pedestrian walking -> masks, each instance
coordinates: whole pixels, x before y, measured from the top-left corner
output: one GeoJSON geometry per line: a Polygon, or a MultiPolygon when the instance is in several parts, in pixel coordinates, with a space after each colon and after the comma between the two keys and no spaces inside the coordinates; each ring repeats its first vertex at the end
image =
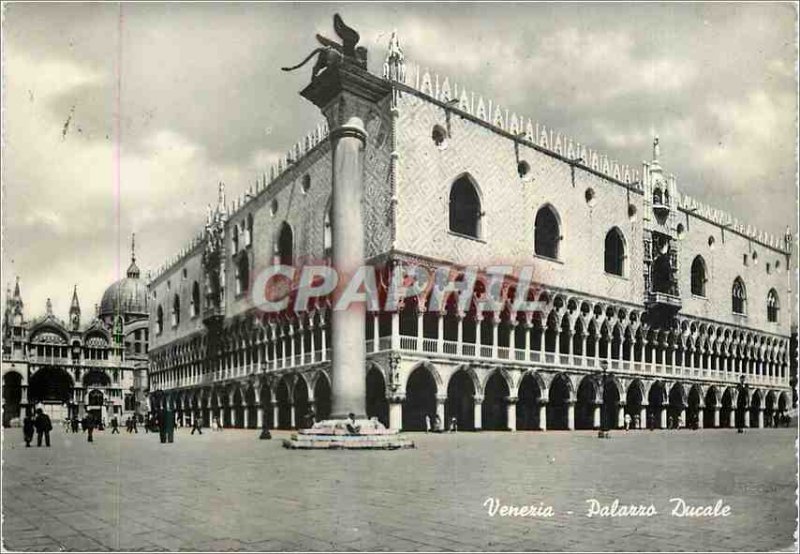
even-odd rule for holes
{"type": "Polygon", "coordinates": [[[46,447],[50,447],[50,432],[52,429],[52,424],[49,416],[43,412],[41,408],[36,410],[36,416],[34,424],[37,434],[37,447],[41,447],[42,443],[42,438],[44,435],[46,447]]]}
{"type": "Polygon", "coordinates": [[[195,417],[193,423],[191,433],[191,435],[194,435],[197,430],[198,434],[202,435],[202,418],[200,417],[195,417]]]}
{"type": "Polygon", "coordinates": [[[132,431],[134,434],[138,434],[138,423],[136,415],[134,415],[131,419],[131,423],[132,431]]]}
{"type": "Polygon", "coordinates": [[[23,422],[23,429],[24,439],[26,447],[30,447],[30,444],[33,438],[35,428],[34,421],[30,414],[26,413],[23,422]]]}
{"type": "Polygon", "coordinates": [[[631,422],[631,418],[630,414],[626,413],[624,417],[624,427],[625,431],[629,431],[631,422]]]}
{"type": "Polygon", "coordinates": [[[93,442],[93,434],[95,426],[95,422],[93,417],[87,416],[85,419],[85,427],[87,434],[87,442],[93,442]]]}
{"type": "Polygon", "coordinates": [[[111,423],[112,429],[111,434],[119,434],[119,426],[117,417],[116,416],[112,418],[111,423]]]}
{"type": "Polygon", "coordinates": [[[176,424],[176,413],[171,410],[166,410],[164,416],[164,421],[165,433],[166,439],[168,443],[174,443],[174,435],[176,424]]]}
{"type": "Polygon", "coordinates": [[[428,434],[431,430],[431,420],[430,415],[426,414],[425,417],[425,430],[428,434]]]}
{"type": "Polygon", "coordinates": [[[449,431],[452,433],[457,432],[457,428],[458,426],[456,417],[451,417],[450,423],[450,427],[449,431]]]}

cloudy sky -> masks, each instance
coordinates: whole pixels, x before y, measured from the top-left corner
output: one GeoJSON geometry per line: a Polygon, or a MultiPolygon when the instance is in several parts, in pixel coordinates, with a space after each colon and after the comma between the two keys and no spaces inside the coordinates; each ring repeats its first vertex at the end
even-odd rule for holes
{"type": "Polygon", "coordinates": [[[5,4],[3,31],[3,279],[10,283],[19,274],[28,316],[43,313],[46,298],[51,296],[56,313],[64,317],[76,282],[85,314],[90,314],[106,286],[124,274],[129,261],[129,236],[136,232],[139,267],[154,270],[202,228],[206,204],[215,200],[217,182],[224,180],[232,194],[243,191],[320,118],[316,109],[296,93],[308,82],[309,70],[285,75],[278,67],[297,63],[313,46],[316,31],[332,37],[331,17],[337,11],[360,32],[374,71],[379,71],[389,34],[396,28],[407,58],[624,162],[636,165],[650,156],[653,133],[660,134],[663,166],[677,175],[680,190],[779,236],[796,218],[796,10],[793,4],[649,4],[381,4],[122,4],[5,4]]]}

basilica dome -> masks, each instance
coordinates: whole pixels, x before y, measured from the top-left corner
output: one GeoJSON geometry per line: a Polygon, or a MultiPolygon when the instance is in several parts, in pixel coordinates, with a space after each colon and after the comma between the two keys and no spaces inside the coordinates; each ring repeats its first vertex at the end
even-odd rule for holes
{"type": "Polygon", "coordinates": [[[99,309],[99,317],[112,316],[116,314],[125,315],[131,315],[148,314],[147,299],[147,286],[140,278],[140,272],[133,258],[127,272],[126,277],[110,285],[103,294],[99,309]]]}

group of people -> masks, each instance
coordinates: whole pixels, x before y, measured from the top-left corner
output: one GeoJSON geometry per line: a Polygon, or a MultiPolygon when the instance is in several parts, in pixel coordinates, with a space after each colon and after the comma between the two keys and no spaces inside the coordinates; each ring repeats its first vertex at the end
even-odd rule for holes
{"type": "Polygon", "coordinates": [[[46,447],[50,447],[50,432],[52,429],[52,423],[50,417],[40,408],[37,409],[34,418],[30,414],[26,414],[23,420],[23,431],[26,447],[30,447],[30,444],[33,439],[34,431],[37,436],[37,447],[41,447],[43,438],[45,441],[46,447]]]}
{"type": "Polygon", "coordinates": [[[445,429],[442,425],[441,417],[437,414],[433,414],[433,416],[426,414],[425,417],[425,424],[426,432],[430,432],[439,433],[447,431],[452,432],[457,432],[458,427],[457,417],[451,417],[450,421],[449,428],[445,429]]]}

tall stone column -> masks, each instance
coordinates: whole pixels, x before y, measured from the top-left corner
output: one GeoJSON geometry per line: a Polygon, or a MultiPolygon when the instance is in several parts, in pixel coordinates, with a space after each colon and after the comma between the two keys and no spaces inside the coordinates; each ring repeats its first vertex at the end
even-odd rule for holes
{"type": "Polygon", "coordinates": [[[567,430],[575,430],[575,412],[574,414],[575,409],[575,405],[574,401],[568,401],[567,406],[567,430]]]}
{"type": "Polygon", "coordinates": [[[667,410],[663,405],[659,407],[660,413],[660,429],[666,429],[667,427],[667,410]]]}
{"type": "Polygon", "coordinates": [[[713,427],[717,429],[720,425],[720,411],[719,407],[714,407],[713,410],[713,427]]]}
{"type": "Polygon", "coordinates": [[[474,427],[476,431],[482,430],[482,409],[483,395],[474,395],[474,427]]]}
{"type": "Polygon", "coordinates": [[[445,420],[445,405],[447,400],[446,396],[437,396],[436,401],[436,413],[439,418],[439,420],[441,427],[440,429],[447,429],[447,424],[445,420]]]}
{"type": "Polygon", "coordinates": [[[510,431],[517,431],[516,422],[516,413],[517,397],[507,397],[507,426],[510,431]]]}
{"type": "MultiPolygon", "coordinates": [[[[391,91],[387,82],[344,60],[340,65],[328,68],[314,78],[300,94],[321,109],[329,124],[332,158],[332,203],[331,212],[333,268],[339,273],[339,294],[344,290],[355,271],[364,266],[364,227],[362,213],[362,199],[364,187],[364,150],[367,137],[366,122],[373,118],[382,124],[376,105],[391,91]]],[[[366,305],[360,302],[352,302],[344,309],[333,309],[332,314],[332,419],[345,418],[352,412],[359,418],[366,418],[366,363],[364,322],[366,314],[366,305]]]]}
{"type": "Polygon", "coordinates": [[[402,426],[402,403],[405,398],[398,396],[389,399],[389,428],[395,430],[401,430],[402,426]]]}
{"type": "Polygon", "coordinates": [[[764,408],[759,408],[758,413],[756,425],[757,428],[763,428],[764,426],[764,408]]]}
{"type": "Polygon", "coordinates": [[[262,405],[257,408],[257,428],[261,430],[264,426],[264,421],[265,409],[262,405]]]}
{"type": "Polygon", "coordinates": [[[640,408],[639,429],[647,429],[647,409],[648,405],[643,402],[640,408]]]}
{"type": "Polygon", "coordinates": [[[547,400],[539,400],[539,429],[543,431],[547,430],[547,400]]]}
{"type": "Polygon", "coordinates": [[[249,428],[249,407],[247,404],[243,405],[243,426],[245,429],[249,428]]]}
{"type": "Polygon", "coordinates": [[[624,404],[620,404],[618,408],[617,427],[617,428],[624,427],[625,415],[625,406],[624,404]]]}
{"type": "Polygon", "coordinates": [[[601,412],[602,404],[594,404],[592,411],[593,411],[593,429],[599,429],[601,426],[601,412]]]}

